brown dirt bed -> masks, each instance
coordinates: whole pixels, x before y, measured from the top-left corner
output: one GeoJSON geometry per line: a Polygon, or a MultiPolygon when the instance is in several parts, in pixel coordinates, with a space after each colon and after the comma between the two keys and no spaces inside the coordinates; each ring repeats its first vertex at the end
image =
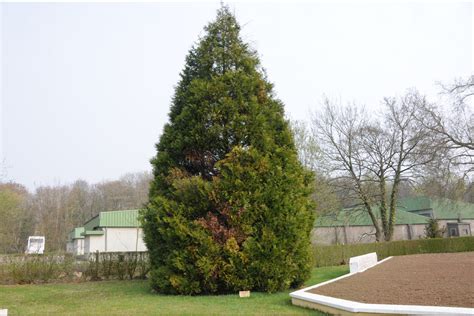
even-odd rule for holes
{"type": "Polygon", "coordinates": [[[312,293],[365,303],[436,306],[469,307],[474,307],[474,252],[459,253],[427,254],[417,255],[397,256],[364,272],[346,278],[308,291],[312,293]]]}

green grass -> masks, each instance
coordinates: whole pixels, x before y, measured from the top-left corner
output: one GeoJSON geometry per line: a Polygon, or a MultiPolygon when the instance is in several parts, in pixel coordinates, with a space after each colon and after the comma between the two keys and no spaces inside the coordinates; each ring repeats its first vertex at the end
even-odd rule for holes
{"type": "MultiPolygon", "coordinates": [[[[181,315],[187,314],[270,315],[297,315],[301,314],[312,315],[321,315],[320,313],[299,307],[292,306],[288,291],[271,294],[261,293],[252,293],[250,298],[240,299],[238,295],[206,296],[169,296],[152,294],[147,281],[133,280],[135,281],[110,281],[61,284],[29,285],[20,285],[0,286],[0,308],[8,308],[9,316],[20,315],[147,315],[168,314],[181,315]]],[[[305,284],[312,285],[348,273],[348,266],[315,268],[310,279],[305,284]]]]}

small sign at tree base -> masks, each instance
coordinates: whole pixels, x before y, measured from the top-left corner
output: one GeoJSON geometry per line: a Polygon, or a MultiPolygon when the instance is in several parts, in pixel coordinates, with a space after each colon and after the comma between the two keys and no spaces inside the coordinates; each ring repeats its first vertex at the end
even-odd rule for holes
{"type": "Polygon", "coordinates": [[[239,291],[239,297],[242,298],[250,297],[250,291],[239,291]]]}

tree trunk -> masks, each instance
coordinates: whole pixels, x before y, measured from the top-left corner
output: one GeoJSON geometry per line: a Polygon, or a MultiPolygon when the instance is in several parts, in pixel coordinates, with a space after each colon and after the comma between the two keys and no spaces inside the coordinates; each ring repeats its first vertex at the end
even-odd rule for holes
{"type": "Polygon", "coordinates": [[[388,230],[385,235],[385,239],[386,241],[390,241],[392,239],[393,235],[395,221],[396,203],[397,203],[398,189],[400,181],[400,174],[398,171],[395,176],[395,177],[392,190],[390,197],[389,211],[389,215],[388,230]]]}
{"type": "Polygon", "coordinates": [[[381,240],[382,234],[382,230],[380,227],[380,225],[374,213],[373,212],[371,207],[369,203],[365,198],[364,201],[364,205],[373,223],[375,230],[375,236],[376,242],[380,242],[381,240]]]}
{"type": "Polygon", "coordinates": [[[385,240],[386,240],[389,227],[387,219],[387,215],[386,194],[386,187],[385,176],[383,172],[382,172],[380,176],[379,186],[380,194],[380,212],[381,216],[382,228],[385,240]]]}

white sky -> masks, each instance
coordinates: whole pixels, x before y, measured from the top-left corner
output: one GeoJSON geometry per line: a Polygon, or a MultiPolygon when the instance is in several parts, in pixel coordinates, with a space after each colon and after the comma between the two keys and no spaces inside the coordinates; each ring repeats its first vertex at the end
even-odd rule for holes
{"type": "MultiPolygon", "coordinates": [[[[1,35],[1,71],[0,153],[5,160],[9,179],[25,184],[31,189],[40,185],[68,183],[80,178],[92,182],[117,178],[126,172],[150,170],[149,160],[155,153],[154,145],[166,121],[172,95],[188,50],[202,32],[204,25],[213,20],[219,5],[217,1],[204,3],[144,3],[140,4],[124,3],[60,3],[54,4],[0,3],[1,35]]],[[[342,4],[320,3],[229,3],[243,27],[243,37],[256,48],[279,97],[285,102],[287,114],[295,119],[306,119],[310,108],[317,108],[323,94],[348,101],[357,101],[375,110],[383,97],[403,94],[407,88],[414,87],[434,98],[437,92],[436,81],[450,82],[455,78],[471,75],[473,67],[473,6],[470,2],[376,4],[370,3],[342,4]]]]}

